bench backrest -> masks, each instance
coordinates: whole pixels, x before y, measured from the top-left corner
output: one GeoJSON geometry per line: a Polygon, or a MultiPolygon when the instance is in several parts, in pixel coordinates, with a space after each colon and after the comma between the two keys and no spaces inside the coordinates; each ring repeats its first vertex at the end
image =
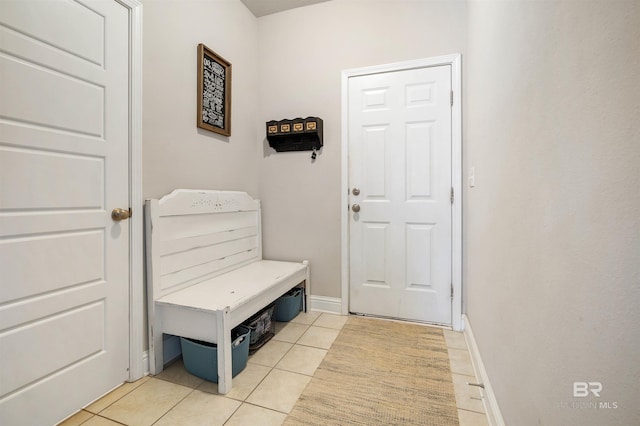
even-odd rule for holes
{"type": "Polygon", "coordinates": [[[245,192],[179,189],[160,199],[146,200],[145,205],[145,224],[148,292],[149,300],[153,301],[173,292],[258,260],[262,260],[261,223],[260,202],[252,198],[245,192]]]}

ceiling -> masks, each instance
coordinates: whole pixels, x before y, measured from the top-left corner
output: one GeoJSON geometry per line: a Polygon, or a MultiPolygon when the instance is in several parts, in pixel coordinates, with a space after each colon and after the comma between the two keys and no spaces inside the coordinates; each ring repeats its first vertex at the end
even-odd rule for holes
{"type": "Polygon", "coordinates": [[[300,7],[325,2],[330,0],[241,0],[250,11],[257,17],[258,17],[300,7]]]}

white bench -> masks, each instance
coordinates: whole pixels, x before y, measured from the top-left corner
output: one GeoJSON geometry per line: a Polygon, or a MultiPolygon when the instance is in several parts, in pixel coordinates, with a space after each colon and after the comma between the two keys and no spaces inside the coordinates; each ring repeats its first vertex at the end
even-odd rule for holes
{"type": "MultiPolygon", "coordinates": [[[[231,360],[231,330],[295,286],[304,285],[307,300],[310,287],[308,262],[290,262],[262,260],[261,224],[260,202],[243,192],[188,190],[177,190],[158,200],[146,200],[145,209],[149,341],[150,373],[155,375],[163,371],[163,333],[200,340],[217,344],[218,392],[225,395],[232,387],[231,360]]],[[[309,303],[304,299],[305,310],[309,303]]]]}

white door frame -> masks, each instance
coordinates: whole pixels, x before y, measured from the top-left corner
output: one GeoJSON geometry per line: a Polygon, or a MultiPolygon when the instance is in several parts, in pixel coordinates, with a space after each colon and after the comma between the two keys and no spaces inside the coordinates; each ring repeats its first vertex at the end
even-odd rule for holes
{"type": "Polygon", "coordinates": [[[134,381],[144,376],[146,372],[143,336],[144,326],[144,317],[143,308],[144,298],[143,263],[144,259],[143,248],[143,204],[142,181],[142,3],[138,0],[114,0],[128,9],[129,15],[129,166],[129,205],[133,214],[129,221],[130,239],[129,255],[130,259],[129,296],[129,381],[134,381]]]}
{"type": "Polygon", "coordinates": [[[341,311],[344,316],[349,314],[349,236],[348,157],[349,140],[348,135],[349,124],[348,109],[348,86],[349,78],[358,76],[411,69],[447,65],[451,66],[451,79],[453,95],[452,118],[452,184],[455,196],[452,208],[452,278],[453,290],[452,313],[452,328],[457,331],[463,331],[462,310],[462,177],[462,149],[461,54],[452,54],[436,57],[346,70],[342,72],[342,114],[341,191],[341,245],[342,259],[341,278],[342,283],[341,300],[341,311]]]}

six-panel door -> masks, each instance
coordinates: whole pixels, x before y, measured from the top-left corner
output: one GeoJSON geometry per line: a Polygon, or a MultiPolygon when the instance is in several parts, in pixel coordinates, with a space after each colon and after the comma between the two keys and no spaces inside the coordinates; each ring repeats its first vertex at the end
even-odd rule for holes
{"type": "Polygon", "coordinates": [[[350,312],[446,324],[451,324],[451,251],[452,225],[450,193],[451,189],[451,71],[449,65],[350,77],[349,82],[349,139],[350,235],[350,312]]]}

